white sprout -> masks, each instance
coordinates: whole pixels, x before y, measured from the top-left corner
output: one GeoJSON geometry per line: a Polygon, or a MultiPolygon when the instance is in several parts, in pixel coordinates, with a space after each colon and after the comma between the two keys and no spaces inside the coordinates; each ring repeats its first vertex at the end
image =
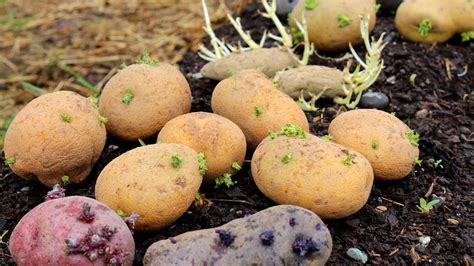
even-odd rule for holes
{"type": "Polygon", "coordinates": [[[303,13],[302,20],[302,24],[298,21],[296,21],[297,26],[299,31],[303,33],[304,45],[304,50],[303,54],[302,59],[297,58],[291,49],[290,54],[293,56],[300,66],[304,66],[308,64],[309,58],[315,51],[314,44],[309,42],[309,37],[308,33],[307,24],[304,14],[303,13]]]}
{"type": "Polygon", "coordinates": [[[282,43],[284,47],[289,48],[291,48],[293,44],[292,36],[291,35],[283,25],[279,19],[276,13],[276,1],[272,0],[271,5],[269,4],[267,0],[262,0],[262,3],[266,13],[261,13],[262,16],[268,18],[272,19],[272,20],[278,31],[281,36],[281,37],[275,35],[271,33],[268,34],[268,37],[282,43]]]}
{"type": "MultiPolygon", "coordinates": [[[[236,30],[244,41],[249,47],[249,48],[253,50],[256,49],[263,47],[265,40],[267,36],[267,32],[265,31],[259,44],[256,43],[252,38],[249,31],[244,32],[242,25],[240,21],[240,16],[235,19],[229,14],[227,16],[232,25],[236,30]]],[[[239,43],[239,47],[242,51],[242,48],[239,43]]]]}

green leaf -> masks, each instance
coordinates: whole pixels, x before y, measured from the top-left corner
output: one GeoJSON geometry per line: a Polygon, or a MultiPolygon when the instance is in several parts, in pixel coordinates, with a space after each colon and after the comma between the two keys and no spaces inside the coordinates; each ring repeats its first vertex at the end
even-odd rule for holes
{"type": "Polygon", "coordinates": [[[134,95],[131,90],[132,89],[127,88],[125,91],[125,93],[121,100],[121,102],[127,105],[129,105],[132,100],[134,99],[134,95]]]}
{"type": "Polygon", "coordinates": [[[325,141],[332,141],[333,139],[333,137],[329,134],[325,135],[320,138],[325,141]]]}
{"type": "Polygon", "coordinates": [[[304,4],[305,9],[310,10],[311,10],[317,7],[318,5],[318,1],[316,0],[303,0],[305,1],[304,4]]]}
{"type": "Polygon", "coordinates": [[[182,164],[182,158],[177,154],[176,154],[171,157],[171,165],[175,168],[180,168],[182,164]]]}
{"type": "Polygon", "coordinates": [[[343,28],[346,27],[352,23],[352,19],[348,16],[344,14],[338,14],[337,16],[338,22],[338,26],[339,28],[343,28]]]}
{"type": "Polygon", "coordinates": [[[148,52],[144,52],[142,56],[136,60],[136,64],[146,64],[152,66],[158,66],[160,62],[158,61],[160,60],[156,60],[152,58],[151,58],[148,52]]]}
{"type": "Polygon", "coordinates": [[[234,162],[233,162],[231,166],[231,168],[237,171],[239,171],[243,168],[238,164],[240,163],[234,162]]]}
{"type": "Polygon", "coordinates": [[[463,42],[467,42],[474,39],[474,31],[469,31],[461,33],[462,41],[463,42]]]}
{"type": "Polygon", "coordinates": [[[353,163],[353,156],[349,154],[349,155],[346,156],[343,160],[343,164],[347,166],[351,166],[353,163]]]}
{"type": "Polygon", "coordinates": [[[407,132],[406,131],[405,135],[409,141],[413,146],[417,147],[419,146],[419,142],[420,136],[419,134],[412,130],[411,130],[407,132]]]}
{"type": "Polygon", "coordinates": [[[70,177],[66,175],[65,175],[61,177],[61,179],[64,185],[68,185],[70,182],[70,177]]]}
{"type": "Polygon", "coordinates": [[[420,205],[423,209],[424,208],[427,206],[427,203],[425,199],[424,198],[420,198],[420,205]]]}
{"type": "Polygon", "coordinates": [[[428,19],[423,19],[420,23],[418,28],[418,32],[420,35],[421,36],[426,37],[432,29],[432,24],[430,20],[428,19]]]}
{"type": "Polygon", "coordinates": [[[292,153],[288,153],[284,155],[281,161],[282,161],[283,164],[288,164],[293,158],[293,157],[292,153]]]}
{"type": "Polygon", "coordinates": [[[205,174],[208,169],[207,165],[207,161],[206,161],[204,153],[199,153],[198,156],[199,171],[201,175],[205,175],[205,174]]]}
{"type": "Polygon", "coordinates": [[[259,106],[255,106],[254,108],[256,117],[258,117],[263,114],[263,108],[259,106]]]}
{"type": "Polygon", "coordinates": [[[71,121],[72,117],[69,115],[65,113],[60,113],[61,120],[68,123],[71,121]]]}
{"type": "Polygon", "coordinates": [[[441,201],[438,199],[434,199],[427,203],[427,205],[426,205],[428,209],[432,209],[435,205],[439,203],[441,201]]]}

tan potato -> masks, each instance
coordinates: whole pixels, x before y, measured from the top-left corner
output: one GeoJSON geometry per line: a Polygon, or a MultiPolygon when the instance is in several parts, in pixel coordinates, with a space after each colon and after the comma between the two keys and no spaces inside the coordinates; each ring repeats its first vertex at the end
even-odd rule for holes
{"type": "Polygon", "coordinates": [[[406,38],[412,41],[429,43],[440,42],[445,42],[453,36],[458,33],[474,30],[474,1],[464,0],[439,0],[435,1],[429,0],[406,0],[398,7],[395,20],[398,31],[406,38]]]}
{"type": "Polygon", "coordinates": [[[199,171],[198,154],[189,147],[179,144],[160,143],[137,148],[123,154],[115,159],[106,166],[99,176],[95,188],[95,195],[97,199],[115,210],[121,210],[128,214],[136,213],[140,216],[136,223],[136,230],[154,230],[162,228],[172,223],[182,215],[192,203],[195,195],[203,181],[199,171]]]}
{"type": "Polygon", "coordinates": [[[107,128],[107,132],[119,138],[130,141],[135,141],[140,138],[143,139],[151,136],[155,134],[163,127],[165,123],[175,117],[190,111],[192,101],[190,88],[185,78],[178,69],[173,66],[166,63],[160,63],[156,66],[144,64],[135,64],[125,68],[112,77],[106,85],[100,97],[99,105],[101,113],[108,118],[107,128]]]}
{"type": "Polygon", "coordinates": [[[280,48],[261,48],[258,49],[240,53],[233,53],[220,59],[207,63],[201,70],[202,75],[205,77],[217,80],[222,80],[231,76],[233,72],[237,73],[243,70],[254,69],[252,70],[259,69],[260,70],[269,77],[273,77],[277,71],[293,66],[297,63],[289,52],[280,48]]]}
{"type": "Polygon", "coordinates": [[[102,152],[106,138],[105,126],[101,122],[100,116],[96,106],[83,97],[73,92],[59,91],[41,96],[28,103],[18,114],[12,122],[6,134],[4,149],[6,159],[14,173],[28,180],[37,180],[49,187],[62,182],[62,176],[68,176],[70,182],[78,183],[85,179],[102,152]]]}
{"type": "Polygon", "coordinates": [[[375,5],[375,0],[316,0],[314,8],[310,9],[305,7],[307,1],[300,1],[295,7],[292,13],[292,18],[291,23],[292,27],[296,27],[296,20],[302,23],[302,15],[304,12],[308,27],[309,40],[315,45],[316,49],[327,51],[338,51],[347,49],[350,43],[354,45],[362,42],[362,39],[359,27],[360,23],[360,15],[367,13],[370,15],[369,32],[374,28],[376,20],[375,5]],[[348,18],[345,24],[343,18],[348,18]]]}
{"type": "Polygon", "coordinates": [[[242,165],[246,152],[246,141],[245,136],[240,128],[231,121],[225,118],[215,114],[202,112],[197,112],[179,116],[169,121],[160,132],[158,136],[159,141],[166,143],[176,143],[185,145],[195,150],[204,154],[207,162],[207,170],[204,176],[204,182],[213,182],[215,178],[225,173],[233,174],[237,171],[230,166],[235,162],[242,165]]]}
{"type": "Polygon", "coordinates": [[[291,123],[297,125],[307,132],[309,131],[309,126],[304,113],[292,99],[284,93],[273,87],[273,82],[263,74],[253,70],[246,70],[222,81],[217,85],[213,93],[211,101],[212,109],[215,113],[229,119],[235,123],[241,128],[245,135],[248,143],[252,148],[256,147],[269,133],[269,131],[277,131],[285,124],[291,123]]]}
{"type": "Polygon", "coordinates": [[[376,180],[393,180],[403,178],[411,172],[414,161],[419,157],[419,150],[417,146],[417,140],[412,140],[413,145],[406,133],[411,131],[409,127],[396,117],[388,113],[373,109],[359,109],[343,113],[335,118],[331,123],[329,127],[329,134],[333,137],[333,141],[362,153],[370,162],[374,170],[376,180]]]}
{"type": "Polygon", "coordinates": [[[345,217],[355,213],[363,207],[367,201],[373,184],[373,171],[368,161],[359,153],[329,141],[324,141],[312,135],[306,134],[306,138],[298,137],[278,136],[273,139],[267,138],[258,146],[252,158],[251,168],[253,177],[257,186],[263,194],[279,204],[289,204],[299,206],[310,210],[318,214],[321,218],[334,219],[345,217]]]}

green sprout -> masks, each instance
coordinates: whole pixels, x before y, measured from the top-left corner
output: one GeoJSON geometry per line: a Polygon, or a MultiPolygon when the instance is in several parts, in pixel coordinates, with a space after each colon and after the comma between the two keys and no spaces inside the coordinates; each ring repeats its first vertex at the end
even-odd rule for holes
{"type": "Polygon", "coordinates": [[[411,74],[409,80],[409,81],[411,85],[411,86],[416,87],[415,81],[417,76],[417,74],[411,74]]]}
{"type": "Polygon", "coordinates": [[[413,165],[421,166],[421,164],[423,160],[422,160],[418,158],[417,158],[413,161],[413,165]]]}
{"type": "Polygon", "coordinates": [[[352,23],[352,19],[348,16],[344,14],[338,14],[337,16],[338,22],[338,26],[339,28],[343,28],[351,24],[352,23]]]}
{"type": "Polygon", "coordinates": [[[429,213],[434,207],[434,206],[440,202],[440,200],[438,199],[430,200],[432,201],[428,202],[423,198],[420,198],[419,202],[419,206],[418,204],[417,207],[422,213],[429,213]]]}
{"type": "Polygon", "coordinates": [[[108,122],[108,119],[106,117],[99,115],[98,119],[99,123],[104,124],[108,122]]]}
{"type": "Polygon", "coordinates": [[[93,104],[93,105],[97,107],[98,103],[98,98],[94,96],[90,96],[87,98],[89,102],[93,104]]]}
{"type": "Polygon", "coordinates": [[[377,150],[379,147],[379,142],[377,140],[373,140],[371,145],[372,149],[377,150]]]}
{"type": "Polygon", "coordinates": [[[119,67],[119,69],[123,69],[127,67],[127,65],[124,61],[119,67]]]}
{"type": "Polygon", "coordinates": [[[273,81],[272,86],[273,87],[278,89],[279,87],[280,89],[281,83],[277,81],[273,81]]]}
{"type": "Polygon", "coordinates": [[[428,19],[423,19],[420,23],[418,28],[418,32],[420,35],[420,36],[424,37],[428,36],[429,33],[432,29],[432,24],[430,20],[428,19]]]}
{"type": "Polygon", "coordinates": [[[121,100],[121,102],[127,105],[134,99],[134,95],[131,90],[132,89],[127,88],[125,91],[125,93],[121,100]]]}
{"type": "Polygon", "coordinates": [[[419,143],[420,135],[413,130],[411,130],[405,133],[405,134],[407,138],[413,146],[418,147],[419,145],[419,143]]]}
{"type": "Polygon", "coordinates": [[[272,139],[272,140],[276,138],[277,137],[277,133],[272,131],[270,131],[269,134],[270,139],[272,139]]]}
{"type": "Polygon", "coordinates": [[[317,7],[318,5],[318,1],[316,0],[305,0],[304,5],[305,9],[310,10],[311,10],[317,7]]]}
{"type": "Polygon", "coordinates": [[[284,155],[281,161],[284,164],[288,164],[293,158],[293,157],[292,153],[288,153],[284,155]]]}
{"type": "Polygon", "coordinates": [[[69,115],[65,113],[61,113],[60,116],[62,120],[63,121],[68,123],[71,121],[72,117],[69,115]]]}
{"type": "Polygon", "coordinates": [[[198,193],[196,193],[194,199],[196,201],[200,201],[201,199],[201,195],[198,193]]]}
{"type": "Polygon", "coordinates": [[[64,185],[68,185],[70,182],[70,177],[67,175],[65,175],[61,177],[62,182],[64,185]]]}
{"type": "Polygon", "coordinates": [[[467,42],[474,39],[474,31],[469,31],[461,33],[462,42],[467,42]]]}
{"type": "Polygon", "coordinates": [[[138,139],[138,141],[141,147],[142,146],[146,146],[146,144],[142,139],[138,139]]]}
{"type": "Polygon", "coordinates": [[[278,136],[282,136],[295,137],[297,136],[301,138],[301,139],[305,139],[306,138],[306,134],[305,133],[301,128],[296,125],[292,124],[285,124],[281,129],[279,132],[269,132],[269,135],[271,139],[275,139],[278,136]]]}
{"type": "Polygon", "coordinates": [[[5,164],[9,166],[13,165],[14,163],[15,165],[16,160],[13,156],[12,158],[6,158],[4,161],[5,164]]]}
{"type": "Polygon", "coordinates": [[[351,155],[347,155],[343,160],[343,164],[347,166],[351,166],[353,163],[353,156],[351,155]]]}
{"type": "Polygon", "coordinates": [[[126,217],[129,215],[127,213],[120,209],[117,209],[116,211],[117,215],[119,215],[121,217],[126,217]]]}
{"type": "Polygon", "coordinates": [[[230,188],[234,186],[235,184],[235,183],[232,179],[232,175],[228,173],[224,173],[223,175],[216,178],[215,181],[215,187],[218,188],[222,185],[224,184],[227,188],[230,188]]]}
{"type": "Polygon", "coordinates": [[[441,164],[442,162],[442,160],[440,159],[433,162],[435,168],[436,168],[440,167],[439,168],[443,169],[443,165],[441,164]]]}
{"type": "Polygon", "coordinates": [[[0,244],[8,244],[4,242],[3,239],[9,231],[10,230],[4,230],[0,236],[0,244]]]}
{"type": "Polygon", "coordinates": [[[375,4],[374,8],[376,13],[378,13],[381,7],[381,5],[382,4],[379,3],[375,4]]]}
{"type": "Polygon", "coordinates": [[[243,168],[238,164],[240,163],[234,162],[231,164],[231,168],[237,171],[239,171],[243,168]]]}
{"type": "Polygon", "coordinates": [[[199,171],[201,175],[204,175],[208,169],[207,165],[207,161],[206,161],[204,153],[199,153],[198,156],[199,171]]]}
{"type": "Polygon", "coordinates": [[[325,135],[320,138],[325,141],[332,141],[333,139],[333,137],[329,134],[325,135]]]}
{"type": "Polygon", "coordinates": [[[159,65],[159,61],[152,58],[150,56],[148,52],[144,52],[146,53],[143,53],[142,57],[136,60],[136,64],[146,64],[152,66],[157,66],[159,65]]]}
{"type": "Polygon", "coordinates": [[[302,41],[303,41],[304,37],[303,31],[302,33],[297,27],[291,27],[290,31],[292,36],[296,43],[298,43],[302,41]]]}
{"type": "Polygon", "coordinates": [[[258,117],[263,114],[263,111],[262,107],[258,106],[256,106],[254,107],[255,113],[255,115],[258,117]]]}
{"type": "Polygon", "coordinates": [[[171,157],[171,165],[175,168],[180,168],[182,164],[182,158],[177,154],[176,154],[171,157]]]}

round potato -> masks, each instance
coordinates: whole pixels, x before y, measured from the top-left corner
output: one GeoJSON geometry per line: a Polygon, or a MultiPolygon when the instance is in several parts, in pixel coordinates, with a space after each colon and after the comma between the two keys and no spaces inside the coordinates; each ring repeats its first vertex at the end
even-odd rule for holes
{"type": "Polygon", "coordinates": [[[160,143],[137,148],[127,152],[118,157],[108,164],[100,174],[95,187],[95,195],[97,199],[115,210],[121,210],[127,213],[137,213],[140,217],[136,223],[136,230],[154,230],[162,228],[170,224],[180,217],[190,206],[202,182],[202,177],[199,170],[198,155],[192,148],[179,144],[160,143]]]}
{"type": "Polygon", "coordinates": [[[292,13],[292,18],[291,23],[292,27],[296,27],[296,20],[302,22],[303,13],[307,21],[309,38],[318,50],[331,51],[338,51],[347,49],[350,43],[354,45],[362,42],[362,36],[359,28],[360,24],[360,16],[363,14],[370,14],[369,33],[374,28],[376,20],[375,5],[375,0],[328,0],[306,1],[301,0],[295,7],[292,13]],[[313,2],[313,5],[306,2],[313,2]]]}
{"type": "Polygon", "coordinates": [[[355,150],[363,154],[370,162],[374,170],[376,180],[394,180],[402,178],[409,174],[413,166],[413,162],[419,157],[418,140],[417,134],[412,131],[409,127],[396,117],[388,113],[373,109],[359,109],[346,112],[336,117],[331,123],[329,127],[329,133],[335,142],[355,150]]]}
{"type": "Polygon", "coordinates": [[[273,87],[273,83],[264,74],[254,70],[245,70],[235,75],[220,82],[216,87],[212,95],[211,103],[213,112],[229,119],[238,125],[244,133],[250,147],[254,148],[267,136],[270,131],[277,131],[285,124],[295,124],[307,132],[309,131],[309,126],[304,113],[294,101],[286,94],[273,87]]]}
{"type": "Polygon", "coordinates": [[[149,137],[155,134],[170,120],[175,117],[190,111],[192,101],[190,88],[185,78],[178,69],[171,65],[165,63],[154,66],[146,64],[137,64],[131,65],[121,70],[114,76],[110,80],[106,85],[100,97],[99,106],[101,111],[108,119],[107,128],[107,132],[123,140],[132,141],[149,137]]]}
{"type": "Polygon", "coordinates": [[[102,152],[106,138],[106,129],[95,105],[85,98],[73,92],[65,91],[59,91],[41,96],[28,103],[17,115],[9,127],[5,137],[4,149],[6,160],[15,174],[28,180],[37,180],[49,187],[62,182],[62,177],[68,176],[70,182],[78,183],[85,179],[102,152]]]}
{"type": "Polygon", "coordinates": [[[273,139],[270,137],[264,140],[257,148],[252,158],[251,168],[253,177],[257,186],[261,192],[274,201],[280,204],[289,204],[299,206],[311,210],[322,218],[333,219],[345,217],[355,213],[364,206],[369,196],[373,182],[373,171],[368,161],[359,153],[329,141],[324,141],[312,135],[306,134],[306,136],[297,136],[293,137],[283,136],[278,136],[273,139]]]}
{"type": "Polygon", "coordinates": [[[196,151],[204,154],[207,162],[207,170],[204,176],[204,182],[213,182],[214,178],[226,173],[234,174],[237,169],[232,168],[232,164],[236,163],[240,166],[243,162],[246,152],[246,141],[245,136],[240,128],[231,121],[225,118],[215,114],[202,112],[196,112],[178,116],[167,123],[160,132],[158,136],[159,141],[165,143],[176,143],[185,145],[192,148],[196,151]]]}

